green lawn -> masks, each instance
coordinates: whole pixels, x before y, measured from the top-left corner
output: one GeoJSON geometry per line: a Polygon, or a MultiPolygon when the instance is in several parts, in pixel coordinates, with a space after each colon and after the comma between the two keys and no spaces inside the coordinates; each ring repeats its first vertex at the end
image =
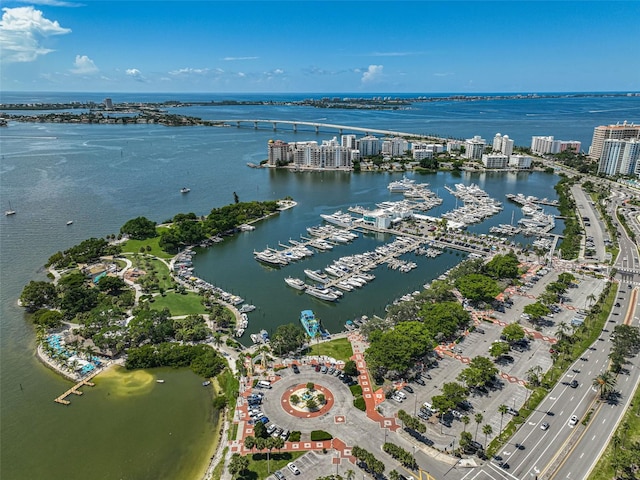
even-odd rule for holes
{"type": "MultiPolygon", "coordinates": [[[[640,440],[640,389],[636,389],[634,397],[630,407],[625,414],[623,419],[616,431],[615,435],[624,440],[619,448],[630,448],[640,440]]],[[[614,454],[614,447],[613,442],[610,442],[589,478],[589,480],[609,480],[615,477],[612,462],[614,454]]]]}
{"type": "Polygon", "coordinates": [[[308,355],[322,355],[332,357],[337,360],[348,361],[353,354],[353,350],[349,341],[346,337],[325,342],[321,342],[320,344],[313,344],[308,355]]]}
{"type": "Polygon", "coordinates": [[[202,297],[195,293],[190,292],[185,295],[172,292],[168,292],[165,297],[158,295],[153,297],[153,303],[149,303],[152,309],[161,310],[166,307],[170,310],[172,316],[177,316],[193,314],[202,314],[206,313],[205,309],[201,302],[202,297]]]}
{"type": "MultiPolygon", "coordinates": [[[[248,455],[249,461],[249,466],[247,470],[244,474],[237,477],[238,480],[262,480],[270,476],[268,466],[266,450],[265,453],[256,453],[248,455]]],[[[275,449],[270,455],[269,467],[272,475],[276,470],[285,469],[284,472],[288,479],[290,475],[286,474],[291,472],[285,466],[290,462],[302,456],[307,451],[299,452],[285,452],[279,453],[275,449]]]]}
{"type": "MultiPolygon", "coordinates": [[[[168,259],[172,258],[174,255],[164,252],[159,246],[159,241],[160,237],[159,235],[153,238],[142,240],[128,240],[122,244],[122,249],[123,253],[140,253],[141,246],[145,248],[145,253],[158,257],[168,259]],[[147,246],[151,247],[150,251],[146,250],[147,246]]],[[[163,229],[158,227],[157,231],[160,233],[163,229]]]]}

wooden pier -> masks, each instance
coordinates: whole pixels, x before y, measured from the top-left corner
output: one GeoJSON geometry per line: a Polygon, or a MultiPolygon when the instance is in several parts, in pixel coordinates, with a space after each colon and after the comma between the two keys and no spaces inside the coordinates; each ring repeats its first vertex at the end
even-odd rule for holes
{"type": "Polygon", "coordinates": [[[65,398],[72,394],[78,395],[82,395],[84,393],[79,389],[85,385],[92,387],[96,385],[90,381],[96,374],[97,376],[98,371],[95,371],[94,373],[85,379],[82,380],[71,388],[65,392],[61,395],[54,399],[55,402],[65,405],[70,405],[70,401],[65,398]]]}

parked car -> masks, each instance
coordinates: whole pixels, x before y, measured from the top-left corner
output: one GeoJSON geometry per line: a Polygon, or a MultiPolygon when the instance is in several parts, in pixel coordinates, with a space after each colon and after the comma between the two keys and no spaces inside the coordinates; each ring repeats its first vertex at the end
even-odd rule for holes
{"type": "Polygon", "coordinates": [[[408,385],[404,385],[403,388],[406,391],[410,393],[414,393],[414,392],[413,388],[408,385]]]}
{"type": "Polygon", "coordinates": [[[422,386],[426,385],[426,384],[422,378],[418,377],[416,377],[413,381],[417,384],[422,385],[422,386]]]}
{"type": "Polygon", "coordinates": [[[278,470],[278,471],[275,472],[275,477],[276,475],[277,480],[286,480],[286,478],[282,472],[278,470]]]}
{"type": "Polygon", "coordinates": [[[294,473],[294,475],[298,475],[301,473],[297,466],[292,462],[288,462],[287,466],[292,473],[294,473]]]}
{"type": "Polygon", "coordinates": [[[326,374],[328,370],[326,366],[324,365],[322,365],[320,369],[321,373],[326,374]]]}
{"type": "Polygon", "coordinates": [[[295,364],[293,364],[292,367],[292,369],[295,374],[299,374],[300,372],[299,367],[295,364]]]}

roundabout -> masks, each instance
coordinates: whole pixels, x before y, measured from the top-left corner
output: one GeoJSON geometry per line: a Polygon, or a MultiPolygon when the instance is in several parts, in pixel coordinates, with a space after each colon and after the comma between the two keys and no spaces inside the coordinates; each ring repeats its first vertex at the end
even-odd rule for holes
{"type": "Polygon", "coordinates": [[[299,418],[313,418],[321,416],[330,411],[334,404],[334,395],[328,388],[323,385],[314,383],[312,389],[308,389],[306,384],[301,384],[293,385],[288,388],[282,393],[280,401],[283,410],[290,415],[299,418]]]}

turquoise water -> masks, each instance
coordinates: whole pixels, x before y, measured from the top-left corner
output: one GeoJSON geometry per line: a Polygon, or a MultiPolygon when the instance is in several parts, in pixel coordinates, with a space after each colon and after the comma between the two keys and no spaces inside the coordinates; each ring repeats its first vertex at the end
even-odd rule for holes
{"type": "MultiPolygon", "coordinates": [[[[421,267],[407,274],[378,268],[376,280],[362,289],[348,294],[335,306],[296,293],[283,282],[284,275],[302,276],[302,268],[320,268],[336,257],[372,248],[390,239],[370,236],[279,271],[266,269],[253,260],[252,251],[297,237],[309,226],[320,223],[319,215],[355,204],[366,205],[391,198],[385,187],[395,177],[385,174],[296,173],[246,168],[247,161],[256,163],[266,157],[266,142],[271,138],[290,140],[327,139],[335,135],[209,128],[175,128],[136,125],[120,126],[98,125],[12,124],[0,130],[0,208],[7,209],[9,201],[18,214],[0,219],[0,475],[3,479],[180,478],[194,466],[206,462],[214,428],[208,390],[187,370],[161,372],[167,383],[139,389],[122,377],[101,381],[66,408],[52,401],[71,385],[41,365],[34,356],[34,332],[16,301],[24,285],[31,279],[45,279],[42,266],[50,255],[90,237],[116,233],[126,221],[141,214],[160,222],[179,212],[203,213],[232,202],[235,191],[241,201],[274,199],[289,195],[299,202],[295,208],[196,256],[196,273],[259,306],[250,316],[250,332],[275,328],[279,323],[297,322],[302,309],[311,307],[331,331],[337,331],[346,320],[358,314],[380,314],[387,303],[442,273],[461,259],[452,252],[432,260],[416,257],[421,267]],[[114,392],[124,384],[136,392],[117,397],[114,392]],[[192,188],[188,196],[178,193],[184,185],[192,188]]],[[[554,134],[559,138],[589,140],[594,125],[632,119],[639,113],[640,98],[587,101],[583,99],[537,103],[428,104],[416,111],[382,112],[304,110],[282,107],[240,108],[206,113],[240,118],[264,115],[273,118],[310,120],[460,136],[508,134],[521,145],[529,135],[554,134]]],[[[446,201],[435,213],[455,207],[455,200],[443,190],[445,184],[476,182],[504,203],[505,211],[471,230],[484,232],[494,223],[509,223],[514,206],[504,200],[504,193],[519,192],[552,198],[554,177],[546,174],[490,174],[454,176],[440,173],[421,177],[417,181],[430,183],[446,201]]]]}

